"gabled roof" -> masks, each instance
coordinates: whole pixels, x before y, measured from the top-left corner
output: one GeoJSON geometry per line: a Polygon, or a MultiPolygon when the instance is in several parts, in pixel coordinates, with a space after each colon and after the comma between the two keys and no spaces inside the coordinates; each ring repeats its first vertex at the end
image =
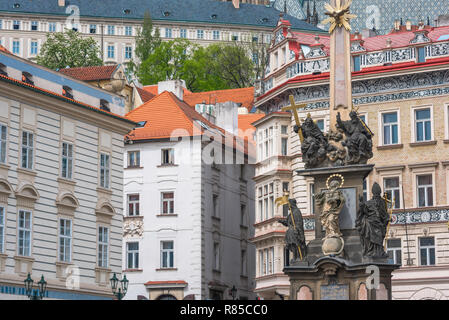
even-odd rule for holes
{"type": "MultiPolygon", "coordinates": [[[[1,0],[0,5],[0,11],[11,13],[22,13],[32,15],[41,14],[63,16],[70,16],[66,12],[67,4],[78,6],[81,17],[94,17],[116,19],[143,19],[145,10],[149,10],[153,21],[170,21],[194,23],[225,25],[249,25],[259,27],[274,28],[278,21],[280,12],[272,7],[268,6],[240,3],[240,8],[236,9],[230,1],[225,2],[212,0],[115,0],[74,0],[66,1],[66,6],[58,6],[58,0],[35,1],[25,0],[1,0]]],[[[284,15],[292,24],[292,29],[305,30],[313,32],[324,32],[314,26],[289,15],[284,15]]]]}
{"type": "Polygon", "coordinates": [[[150,100],[155,97],[155,94],[153,94],[146,90],[141,88],[136,87],[138,93],[143,103],[144,103],[150,100]]]}
{"type": "Polygon", "coordinates": [[[197,104],[203,104],[201,103],[210,104],[221,103],[229,101],[232,101],[236,103],[240,103],[242,107],[247,108],[249,112],[254,104],[254,87],[250,87],[248,88],[240,88],[234,89],[218,90],[205,92],[193,93],[189,93],[185,94],[184,99],[188,104],[194,107],[197,104]]]}
{"type": "Polygon", "coordinates": [[[107,80],[111,79],[114,73],[117,69],[119,65],[115,64],[117,65],[95,66],[82,67],[70,68],[60,69],[59,72],[79,80],[84,81],[107,80]]]}

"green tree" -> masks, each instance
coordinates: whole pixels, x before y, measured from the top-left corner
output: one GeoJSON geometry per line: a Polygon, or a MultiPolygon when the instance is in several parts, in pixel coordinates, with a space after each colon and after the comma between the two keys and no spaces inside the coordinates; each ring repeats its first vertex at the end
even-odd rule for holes
{"type": "Polygon", "coordinates": [[[161,43],[159,28],[154,28],[152,20],[149,11],[145,11],[143,23],[142,28],[138,29],[136,37],[136,41],[135,56],[136,60],[132,59],[128,64],[128,72],[137,74],[139,71],[140,64],[146,60],[153,53],[155,49],[159,47],[161,43]]]}
{"type": "Polygon", "coordinates": [[[74,67],[97,66],[102,65],[101,53],[97,43],[92,37],[82,38],[79,33],[73,30],[66,30],[65,32],[53,33],[47,34],[47,38],[41,49],[39,54],[37,57],[37,63],[51,69],[59,69],[68,67],[72,68],[74,67]]]}

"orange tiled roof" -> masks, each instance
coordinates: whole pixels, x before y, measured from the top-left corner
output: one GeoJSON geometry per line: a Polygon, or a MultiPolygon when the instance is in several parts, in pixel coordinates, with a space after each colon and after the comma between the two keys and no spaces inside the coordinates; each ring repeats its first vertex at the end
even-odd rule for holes
{"type": "Polygon", "coordinates": [[[202,116],[186,103],[180,100],[171,92],[165,91],[127,114],[126,118],[132,121],[139,122],[147,121],[143,127],[132,130],[126,137],[134,141],[165,139],[172,137],[181,137],[205,135],[213,137],[216,132],[220,132],[225,145],[236,149],[247,154],[247,145],[241,140],[210,122],[202,116]],[[201,126],[197,121],[202,123],[211,130],[201,126]],[[229,144],[232,140],[232,146],[229,144]]]}
{"type": "Polygon", "coordinates": [[[243,136],[242,133],[252,133],[254,132],[256,128],[252,125],[252,123],[264,117],[266,115],[263,113],[254,113],[250,114],[239,114],[238,117],[238,127],[241,134],[239,136],[242,138],[249,135],[247,134],[243,136]]]}
{"type": "MultiPolygon", "coordinates": [[[[154,85],[148,85],[143,87],[144,90],[154,95],[154,96],[158,95],[158,85],[156,84],[154,85]]],[[[185,88],[183,90],[184,95],[192,93],[192,92],[185,88]]]]}
{"type": "Polygon", "coordinates": [[[82,67],[70,68],[60,69],[59,72],[71,77],[75,78],[79,80],[85,81],[104,80],[111,79],[113,74],[119,65],[108,65],[106,66],[96,66],[82,67]]]}
{"type": "Polygon", "coordinates": [[[193,93],[185,94],[184,99],[188,104],[194,107],[197,104],[203,103],[210,104],[221,103],[229,101],[232,101],[236,103],[241,103],[242,107],[246,107],[250,112],[254,104],[254,87],[249,87],[247,88],[228,89],[222,90],[218,90],[205,92],[193,93]]]}
{"type": "Polygon", "coordinates": [[[8,50],[4,47],[5,46],[0,45],[0,51],[7,52],[5,53],[13,54],[8,50]]]}
{"type": "Polygon", "coordinates": [[[143,103],[144,103],[150,100],[155,97],[155,94],[153,94],[150,92],[144,89],[136,87],[137,90],[143,103]]]}

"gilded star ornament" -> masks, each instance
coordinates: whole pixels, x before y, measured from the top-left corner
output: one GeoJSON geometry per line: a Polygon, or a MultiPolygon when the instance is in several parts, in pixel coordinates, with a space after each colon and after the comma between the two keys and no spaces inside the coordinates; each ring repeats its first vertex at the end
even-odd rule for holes
{"type": "Polygon", "coordinates": [[[336,0],[336,8],[332,7],[330,4],[326,3],[325,8],[328,12],[324,13],[330,17],[322,21],[322,24],[326,24],[331,23],[329,30],[329,33],[332,33],[336,27],[344,27],[348,31],[352,30],[348,21],[357,17],[356,15],[349,13],[349,8],[353,0],[349,0],[349,1],[343,5],[341,4],[341,0],[336,0]]]}

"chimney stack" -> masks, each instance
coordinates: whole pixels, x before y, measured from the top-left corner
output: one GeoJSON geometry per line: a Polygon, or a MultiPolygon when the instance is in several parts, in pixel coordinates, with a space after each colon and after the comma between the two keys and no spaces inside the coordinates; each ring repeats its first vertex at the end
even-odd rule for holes
{"type": "Polygon", "coordinates": [[[412,25],[410,20],[407,20],[406,23],[406,29],[407,31],[411,31],[412,29],[412,25]]]}
{"type": "Polygon", "coordinates": [[[395,20],[394,25],[394,29],[397,31],[401,30],[400,29],[400,20],[395,20]]]}
{"type": "Polygon", "coordinates": [[[58,0],[58,6],[60,7],[64,7],[65,5],[65,0],[58,0]]]}
{"type": "Polygon", "coordinates": [[[158,82],[158,94],[160,94],[165,91],[167,91],[172,93],[177,96],[179,100],[183,101],[183,93],[184,93],[183,89],[185,88],[185,84],[184,80],[168,80],[166,81],[162,81],[158,82]]]}
{"type": "Polygon", "coordinates": [[[232,5],[233,3],[234,8],[239,9],[240,0],[232,0],[232,5]]]}

